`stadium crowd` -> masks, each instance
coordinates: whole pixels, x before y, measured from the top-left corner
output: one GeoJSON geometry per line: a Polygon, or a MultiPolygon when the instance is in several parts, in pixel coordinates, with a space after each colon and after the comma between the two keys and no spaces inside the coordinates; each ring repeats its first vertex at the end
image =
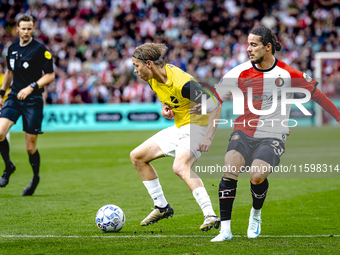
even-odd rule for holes
{"type": "MultiPolygon", "coordinates": [[[[13,0],[1,0],[0,5],[0,76],[6,67],[5,59],[9,45],[16,40],[16,20],[23,14],[33,15],[36,19],[35,38],[41,40],[52,52],[54,59],[56,80],[47,86],[45,98],[48,104],[92,103],[151,102],[156,101],[153,90],[134,74],[131,56],[135,47],[146,42],[165,42],[169,49],[165,60],[181,68],[199,79],[199,81],[213,85],[229,70],[247,60],[247,35],[254,27],[265,26],[274,31],[282,45],[282,50],[275,56],[295,68],[315,77],[313,72],[315,67],[314,54],[318,52],[340,52],[340,0],[278,0],[274,1],[244,0],[117,0],[29,0],[25,1],[13,0]]],[[[325,74],[330,78],[339,78],[340,68],[339,61],[324,61],[325,74]]],[[[332,86],[327,86],[335,98],[340,98],[340,83],[333,82],[332,86]]]]}

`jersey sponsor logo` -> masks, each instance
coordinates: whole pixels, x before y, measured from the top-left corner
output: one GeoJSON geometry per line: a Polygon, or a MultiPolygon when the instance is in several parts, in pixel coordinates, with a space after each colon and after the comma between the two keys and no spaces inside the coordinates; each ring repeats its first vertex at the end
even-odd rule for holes
{"type": "MultiPolygon", "coordinates": [[[[267,101],[272,102],[273,100],[273,95],[271,94],[264,94],[262,95],[256,94],[252,96],[252,100],[255,101],[267,101]]],[[[281,96],[277,96],[277,100],[279,101],[281,100],[281,96]]],[[[248,93],[244,93],[244,96],[247,97],[248,97],[248,93]]]]}
{"type": "Polygon", "coordinates": [[[52,57],[51,53],[49,51],[45,51],[44,55],[46,59],[51,59],[52,57]]]}
{"type": "Polygon", "coordinates": [[[177,98],[173,96],[170,96],[170,97],[166,99],[163,103],[164,103],[172,108],[176,109],[176,108],[180,107],[180,106],[179,102],[177,98]]]}
{"type": "Polygon", "coordinates": [[[10,65],[12,70],[14,70],[15,64],[15,60],[14,59],[10,59],[10,65]]]}
{"type": "Polygon", "coordinates": [[[284,80],[280,77],[278,77],[275,81],[275,85],[278,87],[282,87],[284,84],[284,80]]]}
{"type": "Polygon", "coordinates": [[[203,92],[200,90],[195,90],[195,97],[194,101],[196,101],[201,97],[203,92]]]}
{"type": "Polygon", "coordinates": [[[311,82],[312,80],[312,78],[308,75],[305,73],[303,73],[303,77],[305,78],[307,82],[311,82]]]}
{"type": "Polygon", "coordinates": [[[26,70],[29,66],[28,62],[24,62],[23,66],[26,70]]]}

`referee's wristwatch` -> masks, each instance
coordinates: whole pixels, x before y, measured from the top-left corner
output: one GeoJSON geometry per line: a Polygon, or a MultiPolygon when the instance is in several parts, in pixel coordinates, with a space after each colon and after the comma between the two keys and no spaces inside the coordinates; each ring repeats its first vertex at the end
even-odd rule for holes
{"type": "Polygon", "coordinates": [[[36,82],[32,82],[30,85],[34,90],[35,91],[39,89],[39,87],[37,83],[36,82]]]}
{"type": "Polygon", "coordinates": [[[0,92],[0,96],[3,97],[4,97],[4,96],[6,92],[6,91],[1,89],[0,92]]]}

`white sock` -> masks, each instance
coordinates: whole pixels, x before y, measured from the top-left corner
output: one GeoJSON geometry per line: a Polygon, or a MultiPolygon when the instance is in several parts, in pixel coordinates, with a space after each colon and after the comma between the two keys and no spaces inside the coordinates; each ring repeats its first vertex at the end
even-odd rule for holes
{"type": "Polygon", "coordinates": [[[204,216],[211,215],[216,215],[213,210],[209,195],[207,193],[204,187],[199,187],[195,189],[194,189],[192,193],[197,202],[201,208],[203,212],[204,216]]]}
{"type": "Polygon", "coordinates": [[[231,220],[223,220],[225,221],[221,221],[221,231],[226,230],[231,231],[230,224],[231,224],[231,220]]]}
{"type": "Polygon", "coordinates": [[[261,215],[261,209],[256,209],[252,207],[250,214],[253,215],[261,215]]]}
{"type": "Polygon", "coordinates": [[[150,195],[154,201],[154,205],[159,207],[162,208],[166,207],[166,206],[168,203],[165,198],[158,178],[155,179],[150,181],[143,181],[143,183],[147,189],[150,195]]]}

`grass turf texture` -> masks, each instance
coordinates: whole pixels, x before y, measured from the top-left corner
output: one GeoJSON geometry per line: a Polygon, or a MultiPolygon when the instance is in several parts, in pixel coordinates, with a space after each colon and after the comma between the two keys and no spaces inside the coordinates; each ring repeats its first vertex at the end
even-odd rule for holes
{"type": "MultiPolygon", "coordinates": [[[[25,149],[23,132],[11,134],[11,156],[17,168],[6,188],[0,189],[0,254],[193,254],[336,254],[340,249],[340,222],[339,213],[340,185],[340,170],[337,178],[273,178],[269,178],[270,187],[262,213],[262,237],[250,241],[246,236],[251,200],[249,178],[240,178],[238,183],[237,198],[234,203],[232,226],[234,240],[221,243],[210,243],[210,239],[219,232],[214,229],[205,234],[198,230],[203,221],[203,216],[196,202],[185,184],[171,170],[173,158],[158,159],[152,163],[157,171],[167,199],[175,211],[174,218],[161,221],[152,226],[144,227],[139,226],[140,221],[151,211],[152,201],[129,159],[129,152],[157,131],[134,132],[107,132],[47,133],[39,137],[38,146],[41,157],[41,181],[33,197],[22,197],[22,191],[32,177],[32,172],[25,149]],[[127,218],[124,228],[118,233],[103,233],[95,226],[95,215],[98,209],[105,204],[116,204],[122,208],[127,218]],[[281,237],[301,235],[305,237],[281,237]],[[326,235],[321,238],[314,235],[326,235]]],[[[340,139],[339,129],[331,126],[321,128],[292,128],[286,144],[286,151],[281,160],[282,165],[313,163],[340,164],[338,151],[340,139]]],[[[218,130],[208,154],[223,157],[231,130],[218,130]]],[[[203,181],[211,198],[215,211],[218,212],[218,187],[220,178],[204,178],[203,181]]],[[[245,172],[243,177],[250,176],[245,172]]]]}

